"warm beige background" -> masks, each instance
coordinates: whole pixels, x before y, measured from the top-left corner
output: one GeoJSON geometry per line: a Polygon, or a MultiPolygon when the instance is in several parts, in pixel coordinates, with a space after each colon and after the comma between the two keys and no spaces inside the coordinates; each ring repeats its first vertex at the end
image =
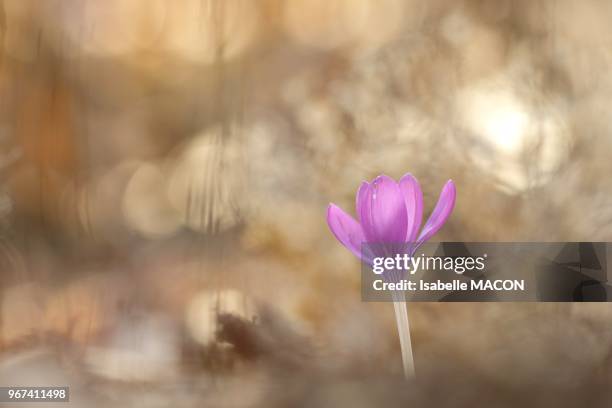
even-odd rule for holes
{"type": "Polygon", "coordinates": [[[608,241],[612,235],[610,100],[612,96],[612,5],[604,1],[225,0],[1,0],[2,57],[0,71],[0,382],[70,383],[76,406],[116,406],[119,397],[139,406],[203,406],[331,406],[364,406],[422,401],[441,406],[504,406],[578,403],[568,393],[591,406],[605,403],[611,379],[612,309],[608,305],[532,304],[416,304],[409,307],[419,382],[403,383],[391,305],[360,303],[358,262],[332,238],[325,223],[325,209],[331,200],[351,212],[358,183],[382,173],[395,177],[411,171],[423,183],[426,211],[430,211],[445,180],[453,177],[458,187],[457,209],[436,239],[472,241],[608,241]],[[225,312],[241,318],[220,326],[216,317],[225,312]],[[221,339],[214,331],[225,326],[221,339]]]}

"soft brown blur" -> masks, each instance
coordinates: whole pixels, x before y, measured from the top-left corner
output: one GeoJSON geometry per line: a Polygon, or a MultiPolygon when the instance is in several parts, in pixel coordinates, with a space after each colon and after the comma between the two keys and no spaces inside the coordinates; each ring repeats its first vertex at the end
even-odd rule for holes
{"type": "Polygon", "coordinates": [[[245,406],[388,406],[414,404],[441,406],[607,406],[612,382],[612,308],[605,304],[409,304],[418,380],[404,383],[392,305],[360,302],[359,262],[331,236],[325,221],[326,204],[334,202],[353,214],[355,190],[361,181],[383,173],[396,177],[411,171],[424,187],[426,212],[431,211],[443,182],[452,177],[458,188],[457,209],[436,239],[452,241],[612,241],[612,159],[612,49],[612,4],[603,1],[399,0],[0,0],[0,385],[71,385],[73,406],[245,406]]]}

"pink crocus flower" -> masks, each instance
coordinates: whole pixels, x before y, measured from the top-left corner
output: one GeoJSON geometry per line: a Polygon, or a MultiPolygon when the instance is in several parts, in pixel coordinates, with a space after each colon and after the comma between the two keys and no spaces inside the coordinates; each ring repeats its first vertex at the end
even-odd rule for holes
{"type": "MultiPolygon", "coordinates": [[[[406,253],[412,256],[421,244],[428,240],[439,231],[450,215],[455,205],[456,191],[453,181],[449,180],[443,187],[436,206],[422,229],[423,197],[419,183],[412,175],[406,174],[398,182],[385,175],[378,176],[371,183],[363,182],[357,192],[356,201],[356,220],[333,203],[328,206],[327,222],[332,232],[339,241],[354,254],[366,263],[370,263],[375,256],[391,256],[395,253],[406,253]]],[[[402,355],[404,374],[409,379],[415,377],[414,359],[412,353],[409,319],[404,295],[393,292],[393,301],[402,355]]],[[[394,280],[401,278],[401,273],[393,271],[384,278],[394,280]]]]}
{"type": "Polygon", "coordinates": [[[456,191],[453,181],[449,179],[442,189],[436,206],[422,229],[423,201],[422,191],[416,178],[410,174],[406,174],[397,182],[387,175],[380,175],[370,183],[363,181],[356,195],[356,220],[335,204],[328,205],[327,222],[331,231],[340,243],[365,262],[369,262],[372,256],[366,248],[362,252],[362,244],[391,245],[398,251],[397,244],[405,244],[404,248],[412,255],[418,247],[439,231],[450,215],[455,205],[456,191]]]}

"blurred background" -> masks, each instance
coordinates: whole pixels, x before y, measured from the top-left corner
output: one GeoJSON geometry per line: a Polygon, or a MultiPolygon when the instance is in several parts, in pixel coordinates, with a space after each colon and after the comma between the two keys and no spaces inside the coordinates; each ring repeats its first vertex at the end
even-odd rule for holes
{"type": "Polygon", "coordinates": [[[409,304],[417,379],[404,381],[391,304],[361,302],[358,261],[332,237],[325,222],[326,204],[334,202],[353,214],[355,190],[361,181],[384,173],[396,178],[409,171],[422,182],[427,216],[444,182],[451,177],[459,189],[455,212],[436,239],[451,241],[610,241],[612,236],[612,197],[610,193],[612,126],[609,104],[612,94],[612,4],[604,1],[417,0],[1,0],[0,17],[0,385],[71,385],[71,406],[273,406],[362,407],[375,405],[498,406],[607,406],[612,395],[612,308],[607,304],[409,304]]]}

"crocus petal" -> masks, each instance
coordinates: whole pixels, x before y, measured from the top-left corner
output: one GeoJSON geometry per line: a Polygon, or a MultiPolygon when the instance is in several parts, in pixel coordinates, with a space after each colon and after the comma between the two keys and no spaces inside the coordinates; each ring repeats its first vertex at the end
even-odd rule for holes
{"type": "Polygon", "coordinates": [[[427,221],[417,241],[419,245],[431,238],[444,224],[454,208],[456,195],[456,189],[452,180],[449,180],[444,186],[441,192],[437,203],[431,215],[427,221]]]}
{"type": "Polygon", "coordinates": [[[366,241],[361,227],[357,221],[340,208],[334,204],[330,204],[327,213],[327,222],[331,231],[340,243],[341,243],[360,259],[364,258],[362,255],[361,246],[366,241]]]}
{"type": "Polygon", "coordinates": [[[357,192],[356,197],[356,210],[357,218],[361,223],[362,211],[367,207],[367,203],[369,199],[370,185],[367,181],[363,181],[360,186],[357,192]]]}
{"type": "Polygon", "coordinates": [[[402,194],[404,198],[407,211],[407,229],[406,242],[411,243],[415,243],[422,222],[423,204],[423,198],[422,191],[418,182],[415,177],[408,173],[406,174],[400,179],[399,184],[402,194]]]}
{"type": "Polygon", "coordinates": [[[381,175],[372,182],[370,188],[370,225],[362,221],[362,225],[368,239],[372,236],[377,243],[401,243],[405,242],[407,227],[407,214],[405,202],[398,183],[388,176],[381,175]]]}
{"type": "Polygon", "coordinates": [[[372,194],[372,184],[365,182],[361,184],[361,185],[357,193],[356,202],[357,200],[357,217],[363,231],[365,239],[368,243],[375,243],[377,240],[372,223],[372,216],[371,214],[372,202],[371,198],[372,194]]]}

